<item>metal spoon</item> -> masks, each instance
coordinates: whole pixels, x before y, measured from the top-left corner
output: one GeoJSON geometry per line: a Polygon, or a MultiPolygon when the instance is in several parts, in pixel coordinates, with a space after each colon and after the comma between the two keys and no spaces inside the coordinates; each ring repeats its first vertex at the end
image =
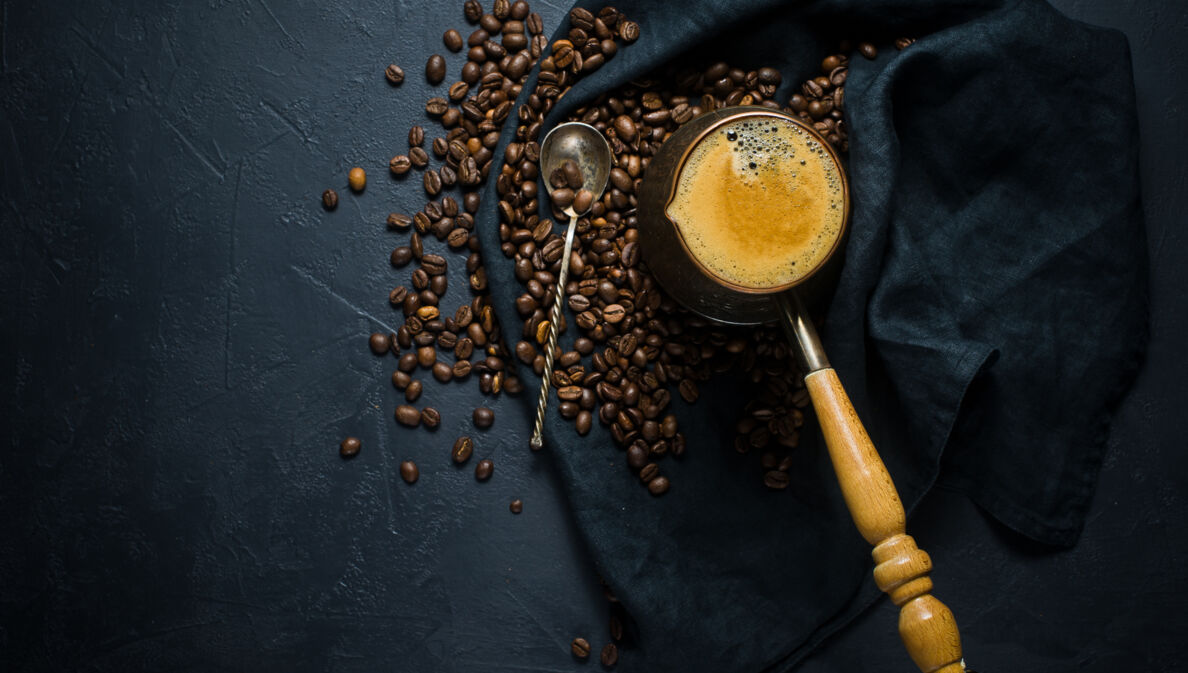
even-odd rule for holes
{"type": "MultiPolygon", "coordinates": [[[[546,135],[541,147],[540,165],[546,188],[551,196],[554,190],[547,177],[567,160],[573,160],[580,168],[583,178],[582,188],[592,192],[595,202],[602,196],[607,184],[613,160],[612,151],[605,137],[595,128],[582,122],[568,122],[556,126],[546,135]]],[[[564,289],[566,285],[576,223],[580,214],[572,205],[563,209],[569,220],[549,324],[548,336],[545,348],[543,374],[535,421],[530,446],[534,451],[543,448],[542,429],[548,402],[552,370],[558,335],[558,326],[562,313],[564,289]]]]}

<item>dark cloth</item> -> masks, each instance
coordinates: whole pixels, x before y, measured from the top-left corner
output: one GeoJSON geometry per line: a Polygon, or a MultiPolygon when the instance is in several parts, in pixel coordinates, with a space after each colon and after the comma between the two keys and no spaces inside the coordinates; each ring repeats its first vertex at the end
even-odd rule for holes
{"type": "MultiPolygon", "coordinates": [[[[1111,412],[1133,378],[1146,342],[1147,260],[1138,189],[1136,118],[1128,45],[1121,34],[1070,21],[1040,0],[687,1],[633,0],[614,4],[642,27],[642,37],[571,91],[548,119],[546,129],[593,95],[677,59],[693,64],[722,59],[743,67],[777,66],[786,78],[776,100],[785,101],[843,36],[876,36],[884,50],[873,63],[855,55],[845,91],[853,213],[845,264],[822,331],[827,350],[910,510],[935,483],[961,490],[1008,527],[1056,547],[1075,544],[1092,493],[1111,412]],[[921,38],[901,54],[890,48],[889,37],[921,38]]],[[[733,423],[748,394],[745,384],[725,374],[692,406],[673,404],[690,445],[684,459],[663,461],[674,486],[663,498],[653,498],[627,470],[622,454],[602,430],[581,439],[552,411],[546,429],[548,449],[566,485],[573,512],[600,572],[634,618],[637,670],[787,670],[876,599],[868,545],[855,532],[817,433],[807,431],[787,491],[771,492],[761,487],[758,460],[732,451],[733,423]]],[[[487,255],[497,314],[512,336],[519,330],[513,299],[521,291],[509,262],[487,255]]],[[[485,250],[498,250],[497,222],[491,214],[479,226],[485,250]]],[[[536,378],[526,375],[525,415],[534,412],[536,378]]]]}

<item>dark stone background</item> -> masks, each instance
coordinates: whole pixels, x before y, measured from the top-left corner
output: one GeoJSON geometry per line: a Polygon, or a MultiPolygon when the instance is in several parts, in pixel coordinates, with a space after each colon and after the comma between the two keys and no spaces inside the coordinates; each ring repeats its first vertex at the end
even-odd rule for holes
{"type": "MultiPolygon", "coordinates": [[[[428,386],[424,399],[447,412],[437,434],[400,431],[389,418],[397,397],[386,379],[392,365],[367,353],[366,334],[395,320],[385,298],[396,277],[385,260],[393,242],[382,223],[389,210],[413,211],[423,201],[418,184],[397,185],[384,170],[428,96],[421,67],[447,27],[463,27],[459,3],[222,0],[206,2],[2,2],[0,40],[0,282],[1,426],[7,447],[0,455],[0,670],[572,671],[598,667],[573,662],[566,649],[574,634],[606,642],[606,607],[545,458],[527,453],[521,414],[502,413],[477,455],[496,459],[496,475],[485,485],[448,463],[448,447],[481,397],[474,385],[428,386]],[[344,174],[355,163],[367,167],[372,182],[363,196],[347,194],[344,174]],[[350,463],[337,458],[337,442],[349,432],[363,438],[363,452],[350,463]],[[423,479],[410,488],[395,470],[405,456],[419,461],[423,479]],[[381,70],[394,60],[410,75],[401,89],[387,87],[381,70]],[[317,198],[330,185],[344,196],[337,213],[323,213],[317,198]],[[513,496],[527,503],[518,518],[506,510],[513,496]]],[[[957,611],[970,664],[981,671],[1166,671],[1183,666],[1176,646],[1188,630],[1185,431],[1185,302],[1185,115],[1188,9],[1180,0],[1057,0],[1054,4],[1079,19],[1123,29],[1131,40],[1139,99],[1152,274],[1152,335],[1149,360],[1118,416],[1085,536],[1074,550],[1051,553],[1001,529],[960,496],[937,491],[915,512],[911,531],[937,562],[938,595],[957,611]]],[[[913,670],[894,634],[894,609],[885,600],[811,659],[803,671],[913,670]]],[[[540,1],[549,33],[565,8],[540,1]]],[[[619,669],[634,671],[629,651],[619,669]]],[[[446,55],[453,72],[463,55],[446,55]]]]}

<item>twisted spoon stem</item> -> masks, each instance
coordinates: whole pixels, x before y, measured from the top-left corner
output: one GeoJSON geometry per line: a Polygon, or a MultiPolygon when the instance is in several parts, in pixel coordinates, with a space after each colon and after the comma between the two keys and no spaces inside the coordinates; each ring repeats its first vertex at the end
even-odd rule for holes
{"type": "Polygon", "coordinates": [[[565,212],[570,216],[561,263],[560,271],[557,279],[545,348],[541,387],[530,445],[533,450],[539,450],[544,447],[542,434],[544,418],[548,405],[552,371],[563,307],[563,298],[567,280],[575,230],[578,217],[572,207],[565,212]]]}

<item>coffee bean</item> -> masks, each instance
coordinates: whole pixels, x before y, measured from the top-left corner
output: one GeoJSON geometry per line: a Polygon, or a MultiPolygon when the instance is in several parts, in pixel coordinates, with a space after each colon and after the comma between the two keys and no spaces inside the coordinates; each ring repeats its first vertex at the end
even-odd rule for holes
{"type": "Polygon", "coordinates": [[[494,421],[494,413],[490,408],[484,407],[477,407],[473,413],[473,421],[476,427],[480,429],[485,429],[490,428],[494,421]]]}
{"type": "Polygon", "coordinates": [[[640,37],[640,28],[637,23],[630,21],[620,22],[618,30],[620,36],[623,41],[628,44],[634,43],[640,37]]]}
{"type": "Polygon", "coordinates": [[[444,257],[434,254],[424,254],[421,259],[421,264],[426,273],[433,275],[440,275],[445,273],[447,269],[447,263],[444,257]]]}
{"type": "Polygon", "coordinates": [[[516,499],[510,502],[509,509],[513,514],[520,514],[523,509],[523,503],[521,499],[516,499]]]}
{"type": "Polygon", "coordinates": [[[453,367],[442,362],[438,362],[433,365],[432,374],[435,379],[442,383],[446,383],[453,379],[453,367]]]}
{"type": "Polygon", "coordinates": [[[399,470],[402,478],[406,483],[411,484],[415,483],[419,477],[419,469],[413,461],[409,460],[406,460],[401,462],[399,470]]]}
{"type": "Polygon", "coordinates": [[[457,30],[451,29],[445,32],[443,36],[443,42],[447,49],[452,52],[459,52],[463,46],[463,39],[460,33],[457,30]]]}
{"type": "Polygon", "coordinates": [[[395,419],[401,424],[410,427],[416,427],[421,422],[421,414],[416,408],[410,405],[404,404],[396,407],[395,414],[395,419]]]}
{"type": "Polygon", "coordinates": [[[575,194],[573,202],[574,211],[579,214],[583,214],[589,211],[593,201],[593,193],[586,189],[579,189],[575,194]]]}
{"type": "Polygon", "coordinates": [[[651,481],[659,476],[659,466],[653,462],[648,462],[640,470],[639,476],[641,481],[645,483],[650,483],[651,481]]]}
{"type": "Polygon", "coordinates": [[[635,139],[637,131],[636,126],[629,116],[625,115],[620,115],[614,119],[614,128],[619,138],[625,142],[630,142],[635,139]]]}
{"type": "Polygon", "coordinates": [[[385,69],[385,76],[388,82],[394,86],[399,85],[404,81],[404,72],[398,65],[392,64],[385,69]]]}
{"type": "Polygon", "coordinates": [[[425,407],[420,413],[421,423],[427,428],[434,429],[439,426],[441,419],[440,413],[434,407],[425,407]]]}
{"type": "Polygon", "coordinates": [[[391,347],[391,340],[389,334],[376,332],[370,335],[369,342],[369,346],[374,355],[383,355],[387,353],[391,347]]]}
{"type": "Polygon", "coordinates": [[[697,400],[699,393],[696,383],[689,379],[685,379],[679,384],[678,389],[681,396],[684,401],[691,404],[697,400]]]}
{"type": "Polygon", "coordinates": [[[451,455],[454,462],[459,465],[465,463],[471,456],[473,452],[473,441],[468,437],[463,436],[458,438],[454,443],[451,455]]]}
{"type": "Polygon", "coordinates": [[[493,470],[493,462],[489,459],[483,459],[476,465],[475,474],[476,480],[481,481],[486,481],[492,476],[493,470]]]}
{"type": "Polygon", "coordinates": [[[354,456],[358,454],[362,444],[358,438],[351,436],[351,437],[344,438],[340,444],[340,456],[345,459],[353,458],[354,456]]]}
{"type": "Polygon", "coordinates": [[[392,158],[389,163],[389,167],[392,174],[399,176],[405,175],[412,168],[412,163],[409,157],[404,155],[397,155],[392,158]]]}
{"type": "Polygon", "coordinates": [[[477,0],[466,0],[463,7],[465,17],[468,22],[473,24],[478,22],[483,13],[481,3],[477,0]]]}
{"type": "Polygon", "coordinates": [[[390,262],[392,266],[398,268],[407,265],[412,259],[412,254],[411,249],[407,246],[401,246],[394,249],[390,256],[390,262]]]}
{"type": "Polygon", "coordinates": [[[366,172],[360,167],[352,167],[348,173],[348,184],[352,191],[359,192],[364,191],[366,184],[366,172]]]}
{"type": "Polygon", "coordinates": [[[573,655],[581,659],[584,659],[588,657],[590,653],[590,646],[587,640],[581,637],[573,638],[571,645],[571,650],[573,655]]]}
{"type": "Polygon", "coordinates": [[[422,147],[412,147],[409,152],[408,159],[412,165],[418,168],[423,168],[428,165],[429,158],[428,154],[422,147]]]}
{"type": "Polygon", "coordinates": [[[430,170],[425,172],[423,178],[423,184],[425,192],[431,196],[437,196],[441,191],[443,187],[442,179],[438,172],[430,170]]]}
{"type": "Polygon", "coordinates": [[[612,643],[609,643],[602,649],[600,658],[603,666],[608,667],[614,666],[618,660],[618,650],[616,645],[612,643]]]}
{"type": "Polygon", "coordinates": [[[868,42],[863,42],[859,44],[858,49],[862,56],[869,60],[873,60],[877,58],[878,52],[877,48],[872,44],[868,42]]]}
{"type": "Polygon", "coordinates": [[[790,477],[786,471],[774,470],[768,470],[764,475],[764,483],[769,489],[778,490],[783,490],[789,485],[790,477]]]}
{"type": "Polygon", "coordinates": [[[404,400],[410,403],[416,402],[421,395],[421,392],[424,386],[419,380],[410,380],[409,385],[406,385],[404,389],[404,400]]]}
{"type": "Polygon", "coordinates": [[[446,64],[444,58],[436,54],[430,56],[426,64],[425,72],[428,82],[435,85],[441,83],[444,78],[446,69],[446,64]]]}
{"type": "Polygon", "coordinates": [[[427,114],[434,117],[441,117],[450,109],[448,101],[444,98],[440,97],[432,97],[426,102],[425,109],[427,114]]]}
{"type": "Polygon", "coordinates": [[[658,476],[648,482],[648,489],[651,494],[657,496],[664,494],[669,490],[669,480],[663,476],[658,476]]]}

